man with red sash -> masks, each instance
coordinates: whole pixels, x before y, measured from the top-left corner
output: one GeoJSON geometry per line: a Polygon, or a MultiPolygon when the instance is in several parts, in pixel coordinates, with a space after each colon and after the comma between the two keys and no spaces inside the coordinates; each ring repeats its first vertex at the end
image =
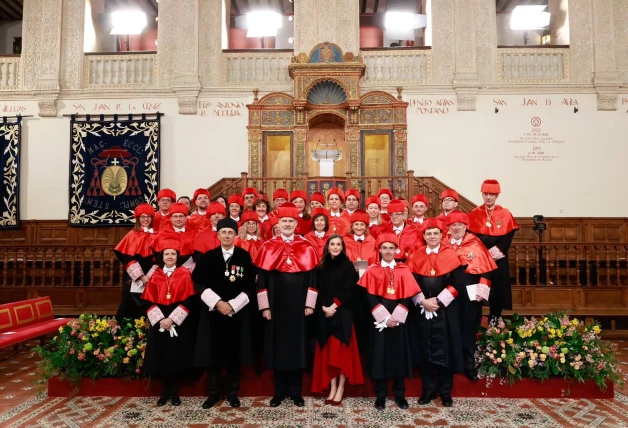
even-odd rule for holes
{"type": "Polygon", "coordinates": [[[166,229],[170,224],[170,210],[171,206],[176,200],[176,193],[170,189],[162,189],[158,192],[157,201],[159,209],[155,214],[154,219],[154,223],[153,228],[155,233],[158,233],[162,230],[166,229]]]}
{"type": "Polygon", "coordinates": [[[469,231],[473,232],[482,242],[488,250],[497,265],[497,269],[491,274],[490,318],[494,319],[500,317],[503,309],[512,310],[512,295],[508,251],[515,233],[520,228],[509,210],[496,204],[496,200],[501,192],[500,185],[497,180],[489,179],[483,182],[481,189],[484,204],[472,210],[469,214],[469,231]]]}
{"type": "MultiPolygon", "coordinates": [[[[192,257],[194,253],[194,242],[197,232],[186,225],[188,213],[188,207],[181,203],[175,203],[170,206],[169,212],[171,223],[167,228],[163,228],[156,236],[150,247],[155,251],[162,246],[161,241],[167,239],[177,239],[180,243],[179,255],[178,259],[180,263],[191,271],[195,268],[192,257]]],[[[157,217],[159,213],[154,216],[157,217]]]]}
{"type": "Polygon", "coordinates": [[[388,388],[387,383],[388,379],[393,379],[393,392],[397,405],[403,409],[408,409],[408,403],[405,397],[405,378],[411,378],[412,370],[408,332],[405,322],[414,296],[418,295],[421,291],[407,266],[394,260],[398,237],[393,233],[381,233],[376,241],[382,260],[368,267],[358,284],[366,289],[368,306],[375,321],[375,328],[370,330],[368,372],[375,385],[375,409],[384,410],[388,388]]]}
{"type": "Polygon", "coordinates": [[[199,232],[211,226],[211,222],[207,213],[207,209],[210,203],[210,195],[208,189],[200,188],[194,192],[192,202],[197,209],[191,214],[189,216],[187,220],[187,225],[199,232]]]}
{"type": "Polygon", "coordinates": [[[193,245],[195,262],[199,260],[201,256],[220,245],[220,240],[217,234],[217,223],[226,216],[226,208],[220,202],[212,202],[209,206],[206,215],[210,218],[211,226],[199,232],[195,237],[193,245]]]}
{"type": "Polygon", "coordinates": [[[295,234],[299,213],[294,204],[285,201],[278,211],[279,225],[281,230],[280,235],[273,238],[263,244],[254,262],[258,269],[258,279],[257,294],[258,306],[267,322],[265,336],[266,366],[274,370],[275,392],[270,402],[271,407],[278,407],[286,396],[290,396],[295,406],[304,407],[304,401],[301,394],[303,369],[308,368],[308,359],[311,354],[307,319],[314,311],[318,294],[316,282],[316,270],[319,263],[319,259],[313,246],[305,239],[295,234]]]}
{"type": "Polygon", "coordinates": [[[469,221],[467,214],[460,211],[453,211],[448,217],[448,222],[449,235],[443,237],[442,244],[453,249],[462,264],[466,266],[465,272],[460,276],[462,285],[467,287],[467,293],[462,296],[465,303],[465,315],[463,323],[463,354],[465,375],[471,380],[477,380],[477,374],[475,361],[476,339],[476,333],[481,324],[483,303],[489,301],[489,295],[491,283],[490,275],[497,267],[487,249],[475,235],[467,232],[467,228],[469,221]]]}
{"type": "Polygon", "coordinates": [[[459,202],[459,194],[455,190],[451,189],[447,189],[441,193],[440,200],[441,200],[442,212],[436,218],[443,222],[443,224],[447,224],[447,217],[450,213],[458,208],[459,202]]]}
{"type": "Polygon", "coordinates": [[[443,225],[440,220],[432,218],[424,222],[423,238],[427,245],[417,249],[410,257],[407,264],[423,292],[412,300],[421,307],[421,312],[415,311],[412,318],[411,331],[413,339],[418,341],[418,347],[414,348],[414,361],[421,364],[423,392],[418,405],[424,405],[436,398],[437,388],[441,396],[443,406],[448,407],[454,405],[450,394],[453,387],[453,373],[463,371],[462,348],[463,350],[462,332],[463,301],[467,292],[460,284],[459,276],[465,271],[457,255],[452,249],[441,244],[443,225]],[[435,377],[438,371],[438,381],[435,377]]]}
{"type": "Polygon", "coordinates": [[[391,220],[384,230],[384,233],[393,233],[397,236],[395,260],[398,262],[404,262],[413,251],[416,241],[420,239],[420,236],[414,228],[407,226],[404,217],[405,207],[402,201],[394,200],[388,205],[388,213],[391,220]]]}
{"type": "Polygon", "coordinates": [[[259,196],[258,191],[254,188],[248,187],[250,188],[245,188],[242,192],[242,197],[244,205],[244,211],[250,211],[254,210],[253,206],[255,201],[257,200],[259,196]]]}

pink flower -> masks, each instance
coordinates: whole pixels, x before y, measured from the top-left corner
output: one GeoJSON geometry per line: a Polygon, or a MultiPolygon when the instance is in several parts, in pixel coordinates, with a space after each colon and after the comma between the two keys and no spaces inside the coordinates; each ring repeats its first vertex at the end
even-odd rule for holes
{"type": "Polygon", "coordinates": [[[500,329],[496,329],[495,331],[498,335],[499,333],[500,335],[501,331],[500,329]]]}
{"type": "Polygon", "coordinates": [[[81,333],[79,333],[77,337],[78,339],[82,339],[83,338],[83,334],[81,333]]]}
{"type": "Polygon", "coordinates": [[[74,349],[70,349],[69,354],[71,355],[75,354],[75,350],[74,349]]]}
{"type": "Polygon", "coordinates": [[[85,360],[85,354],[84,354],[81,352],[79,352],[78,357],[77,355],[78,360],[85,360]]]}
{"type": "Polygon", "coordinates": [[[505,342],[503,341],[501,341],[500,344],[502,348],[505,348],[505,342]]]}
{"type": "Polygon", "coordinates": [[[140,368],[136,369],[136,373],[140,373],[140,369],[138,369],[140,368]]]}
{"type": "Polygon", "coordinates": [[[70,336],[75,336],[76,332],[75,330],[72,330],[70,334],[72,335],[70,336]]]}
{"type": "Polygon", "coordinates": [[[599,370],[600,370],[604,368],[604,364],[603,363],[599,363],[597,367],[598,369],[599,370]]]}
{"type": "Polygon", "coordinates": [[[99,354],[98,357],[101,361],[104,360],[105,356],[104,354],[99,354]]]}

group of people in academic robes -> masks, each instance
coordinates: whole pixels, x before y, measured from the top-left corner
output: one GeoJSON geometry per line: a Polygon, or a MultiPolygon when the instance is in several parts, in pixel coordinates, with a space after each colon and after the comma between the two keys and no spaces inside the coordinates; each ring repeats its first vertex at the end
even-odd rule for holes
{"type": "Polygon", "coordinates": [[[238,393],[242,366],[252,363],[262,347],[265,366],[274,371],[275,392],[269,406],[278,407],[287,397],[297,406],[303,406],[302,371],[312,369],[312,393],[329,392],[324,404],[341,405],[346,385],[364,383],[360,351],[365,354],[366,372],[375,385],[375,408],[384,409],[390,379],[396,405],[406,409],[405,379],[411,377],[413,367],[419,365],[424,389],[418,404],[427,404],[440,394],[444,406],[452,406],[453,373],[463,372],[471,379],[476,379],[475,336],[481,322],[483,305],[489,304],[492,319],[511,307],[508,248],[518,227],[510,212],[495,203],[501,189],[496,180],[486,180],[480,189],[485,203],[468,214],[457,210],[458,194],[450,189],[441,194],[443,213],[435,218],[425,218],[429,199],[417,194],[410,202],[395,198],[388,188],[366,199],[362,211],[359,191],[330,188],[326,196],[315,191],[308,203],[306,192],[278,190],[273,193],[274,207],[252,187],[224,200],[211,202],[207,190],[198,188],[192,200],[193,214],[181,203],[172,203],[176,196],[169,188],[158,192],[158,212],[146,203],[135,208],[136,225],[114,250],[128,276],[117,317],[138,317],[146,313],[151,324],[144,366],[145,374],[163,379],[164,391],[156,405],[181,404],[176,381],[188,368],[203,368],[207,371],[208,397],[202,408],[210,408],[225,396],[230,406],[239,407],[238,393]]]}

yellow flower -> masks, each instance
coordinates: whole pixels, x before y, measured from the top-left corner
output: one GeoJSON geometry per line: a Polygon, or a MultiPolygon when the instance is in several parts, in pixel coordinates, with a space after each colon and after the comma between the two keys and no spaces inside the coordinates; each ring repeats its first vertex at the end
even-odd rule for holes
{"type": "Polygon", "coordinates": [[[507,343],[511,345],[514,343],[512,342],[514,342],[512,338],[511,338],[507,340],[506,339],[506,343],[507,343]]]}
{"type": "Polygon", "coordinates": [[[564,364],[565,362],[565,358],[561,358],[560,361],[560,362],[564,364]]]}
{"type": "Polygon", "coordinates": [[[537,328],[538,331],[542,331],[544,329],[540,326],[538,327],[537,328]]]}
{"type": "Polygon", "coordinates": [[[596,325],[592,327],[592,329],[595,334],[599,334],[601,331],[600,327],[596,325]]]}
{"type": "Polygon", "coordinates": [[[94,338],[98,337],[98,333],[93,333],[92,336],[94,338]]]}
{"type": "Polygon", "coordinates": [[[130,360],[127,356],[126,358],[123,359],[123,363],[126,364],[128,364],[130,360]]]}
{"type": "Polygon", "coordinates": [[[539,357],[541,361],[545,361],[546,359],[546,354],[540,354],[539,357]]]}
{"type": "Polygon", "coordinates": [[[494,349],[493,354],[497,354],[497,351],[495,350],[494,349]]]}
{"type": "Polygon", "coordinates": [[[558,330],[557,332],[557,336],[560,337],[562,337],[562,333],[563,334],[561,330],[558,330]]]}
{"type": "Polygon", "coordinates": [[[58,327],[60,328],[58,329],[60,333],[63,333],[63,325],[62,327],[58,327]]]}

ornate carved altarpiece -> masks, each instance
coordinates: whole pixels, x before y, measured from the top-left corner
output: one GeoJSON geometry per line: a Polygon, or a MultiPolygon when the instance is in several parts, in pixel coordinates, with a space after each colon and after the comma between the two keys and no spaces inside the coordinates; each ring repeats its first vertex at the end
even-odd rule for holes
{"type": "Polygon", "coordinates": [[[407,170],[407,103],[402,100],[400,87],[397,98],[385,92],[373,91],[360,95],[360,80],[366,71],[362,56],[343,51],[336,45],[327,41],[314,47],[309,54],[300,53],[293,58],[288,70],[294,82],[293,94],[277,92],[269,93],[258,100],[258,90],[254,91],[255,96],[253,104],[248,105],[249,113],[248,135],[249,141],[249,174],[251,178],[264,176],[266,162],[264,146],[265,137],[269,135],[290,133],[292,137],[290,146],[291,172],[292,177],[317,176],[319,171],[308,171],[308,131],[316,116],[316,122],[327,120],[344,123],[344,157],[348,171],[354,176],[365,176],[363,161],[364,153],[363,136],[369,133],[387,133],[391,134],[390,147],[390,170],[387,175],[404,175],[407,170]]]}

